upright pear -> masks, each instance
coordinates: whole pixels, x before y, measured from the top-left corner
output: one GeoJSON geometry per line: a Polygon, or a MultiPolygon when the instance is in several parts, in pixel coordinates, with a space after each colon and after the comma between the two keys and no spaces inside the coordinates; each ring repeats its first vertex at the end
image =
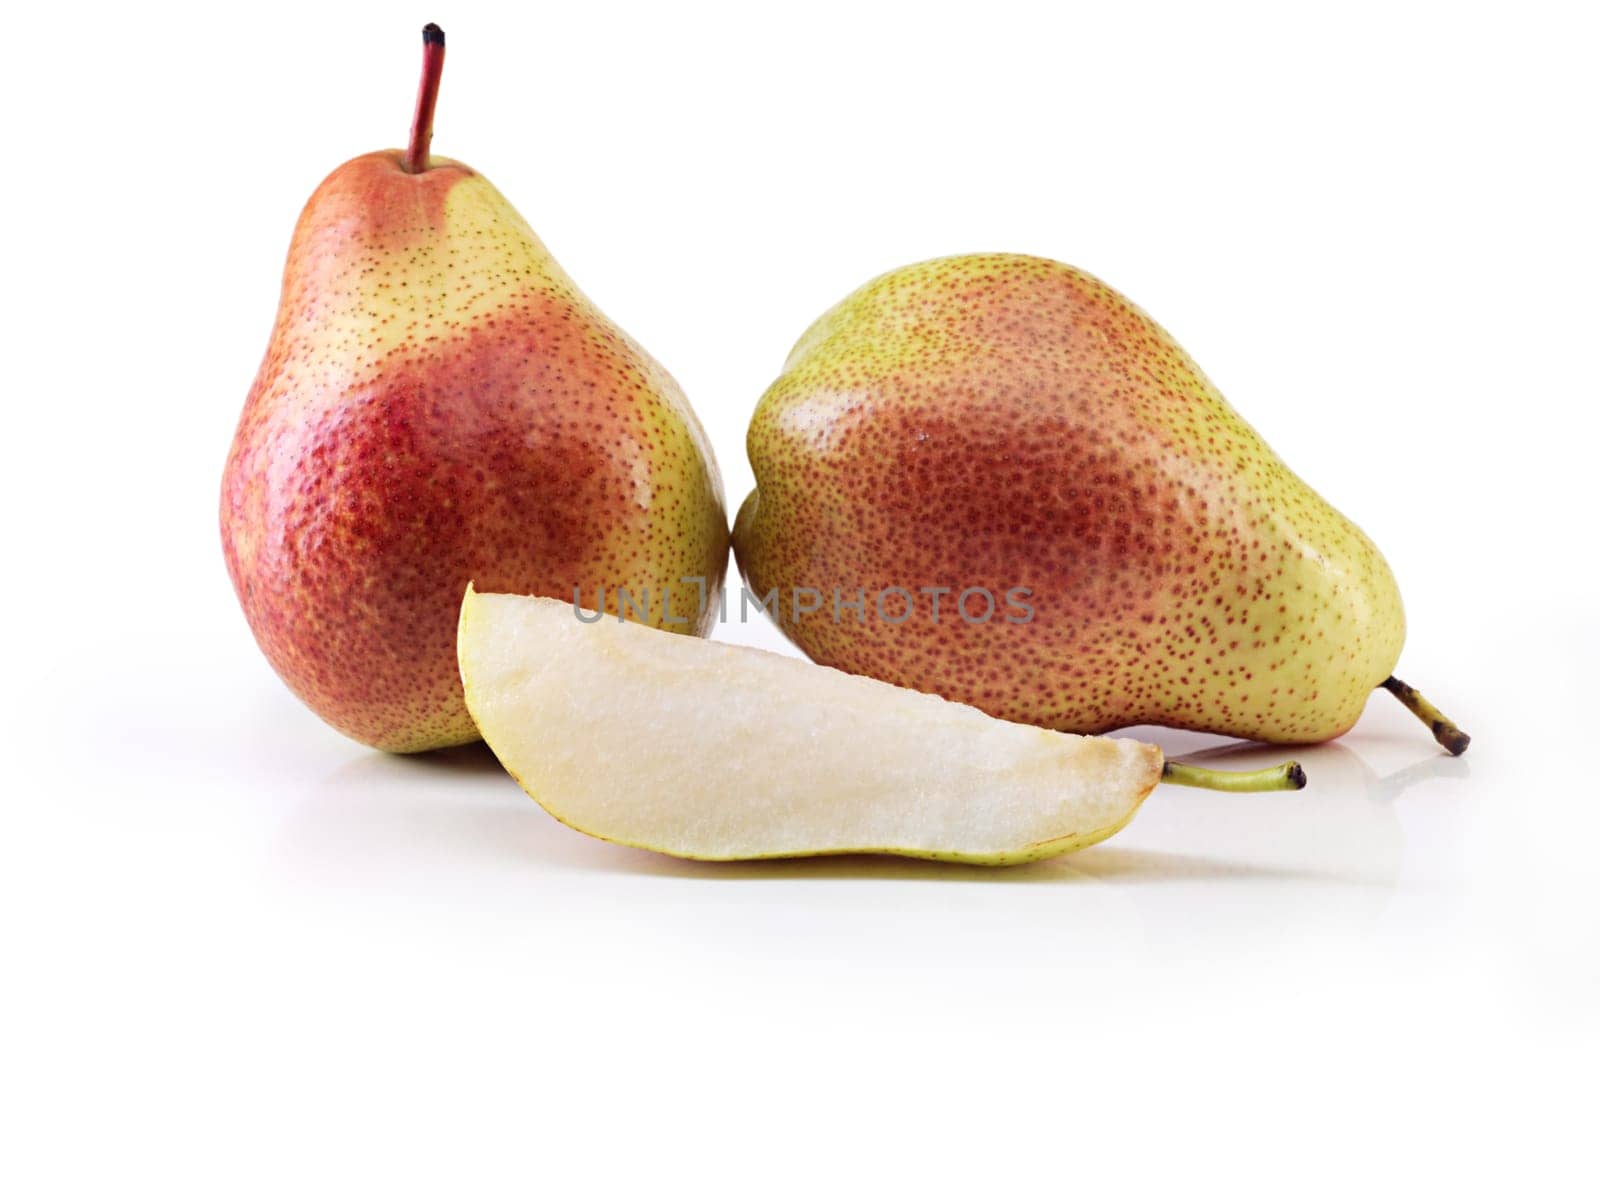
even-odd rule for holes
{"type": "Polygon", "coordinates": [[[754,413],[747,445],[757,484],[735,520],[734,549],[748,585],[805,653],[819,662],[967,703],[1001,718],[1086,734],[1147,722],[1274,742],[1319,742],[1349,730],[1375,686],[1386,685],[1431,723],[1442,745],[1459,754],[1467,737],[1392,676],[1406,629],[1392,571],[1370,539],[1288,469],[1163,329],[1115,290],[1075,268],[1040,258],[1000,254],[946,258],[896,270],[865,285],[821,317],[802,337],[754,413]]]}
{"type": "Polygon", "coordinates": [[[233,583],[260,648],[291,689],[330,724],[362,742],[391,751],[419,751],[471,741],[479,736],[465,706],[455,656],[456,618],[464,586],[549,595],[617,610],[619,588],[629,591],[631,616],[674,631],[706,632],[727,561],[727,526],[718,471],[705,435],[674,379],[581,293],[515,210],[485,178],[458,162],[428,154],[444,49],[442,32],[424,30],[424,70],[409,146],[353,158],[321,183],[301,214],[288,254],[277,321],[226,461],[221,500],[222,543],[233,583]]]}

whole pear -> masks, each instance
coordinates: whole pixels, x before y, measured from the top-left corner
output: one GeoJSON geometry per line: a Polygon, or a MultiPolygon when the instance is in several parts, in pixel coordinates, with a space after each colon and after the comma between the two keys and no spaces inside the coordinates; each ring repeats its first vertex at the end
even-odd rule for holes
{"type": "MultiPolygon", "coordinates": [[[[1105,283],[1060,262],[1011,254],[940,258],[891,272],[865,285],[822,316],[802,337],[755,411],[746,443],[757,485],[735,519],[734,550],[747,583],[792,640],[816,661],[964,702],[1002,718],[1085,734],[1147,722],[1275,742],[1322,742],[1351,728],[1375,686],[1405,687],[1391,678],[1406,633],[1400,597],[1391,569],[1370,539],[1287,468],[1160,325],[1105,283]]],[[[1467,739],[1407,688],[1405,698],[1456,754],[1467,739]]]]}
{"type": "Polygon", "coordinates": [[[390,751],[419,751],[473,741],[478,735],[464,702],[454,649],[459,600],[466,585],[594,602],[601,589],[614,612],[619,587],[650,600],[629,614],[675,631],[705,633],[711,622],[727,558],[727,527],[720,481],[706,437],[673,377],[584,297],[512,206],[479,173],[427,152],[444,48],[442,32],[424,30],[424,70],[410,146],[357,157],[331,173],[304,207],[290,245],[276,323],[227,459],[221,498],[222,545],[237,594],[261,649],[289,687],[330,724],[357,740],[390,751]]]}

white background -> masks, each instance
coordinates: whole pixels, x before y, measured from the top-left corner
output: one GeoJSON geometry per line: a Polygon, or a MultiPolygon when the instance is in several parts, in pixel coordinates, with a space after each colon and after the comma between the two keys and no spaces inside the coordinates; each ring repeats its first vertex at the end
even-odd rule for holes
{"type": "MultiPolygon", "coordinates": [[[[3,769],[0,1189],[13,1196],[667,1194],[1052,1188],[1359,1194],[1499,1188],[1555,1196],[1591,1183],[1600,934],[1594,754],[1596,317],[1595,30],[1586,5],[910,3],[490,5],[32,8],[7,18],[5,238],[6,761],[3,769]],[[1302,755],[1313,784],[1298,796],[1230,797],[1164,788],[1111,844],[1009,873],[879,861],[697,867],[585,840],[545,817],[481,751],[389,759],[342,739],[291,698],[256,651],[225,578],[214,515],[222,458],[269,331],[289,229],[316,181],[346,158],[404,140],[426,19],[450,36],[434,146],[494,179],[589,295],[675,372],[713,435],[732,507],[750,487],[743,426],[792,341],[821,310],[877,272],[940,253],[1016,249],[1064,259],[1108,279],[1164,323],[1289,463],[1376,538],[1400,577],[1411,626],[1400,669],[1477,737],[1466,759],[1450,762],[1387,696],[1342,741],[1302,755]]],[[[777,647],[773,630],[752,625],[718,634],[777,647]]],[[[1223,743],[1165,735],[1174,754],[1223,743]]],[[[1227,756],[1231,766],[1281,758],[1259,748],[1227,756]]]]}

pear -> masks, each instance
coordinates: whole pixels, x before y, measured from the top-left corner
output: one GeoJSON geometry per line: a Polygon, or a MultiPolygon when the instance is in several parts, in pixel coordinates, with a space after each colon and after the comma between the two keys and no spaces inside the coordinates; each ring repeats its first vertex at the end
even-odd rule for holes
{"type": "Polygon", "coordinates": [[[385,751],[419,751],[476,740],[455,663],[455,626],[462,589],[472,577],[495,587],[617,605],[625,588],[630,615],[678,632],[704,634],[711,624],[727,560],[727,524],[718,471],[702,428],[673,378],[582,294],[511,205],[478,172],[428,152],[444,46],[441,31],[425,29],[423,78],[409,146],[353,158],[324,179],[302,212],[289,250],[276,324],[226,461],[220,523],[227,565],[250,626],[267,658],[291,689],[336,729],[385,751]]]}
{"type": "Polygon", "coordinates": [[[1159,780],[1231,790],[1281,790],[1305,785],[1298,764],[1236,774],[1165,762],[1159,748],[1130,740],[1076,736],[1000,721],[964,705],[757,649],[686,638],[547,598],[479,593],[469,586],[460,609],[458,655],[467,704],[487,744],[524,789],[560,822],[601,839],[688,858],[722,860],[869,852],[997,865],[1037,860],[1102,841],[1124,826],[1159,780]]]}
{"type": "Polygon", "coordinates": [[[1460,754],[1468,738],[1392,675],[1406,632],[1399,592],[1389,567],[1371,540],[1288,469],[1161,326],[1109,286],[1075,268],[1042,258],[995,254],[943,258],[877,277],[825,313],[801,338],[754,413],[746,442],[757,485],[735,519],[734,550],[747,584],[789,637],[815,661],[971,704],[1004,719],[1089,734],[1144,722],[1273,742],[1321,742],[1351,729],[1374,687],[1387,686],[1429,723],[1443,746],[1460,754]]]}

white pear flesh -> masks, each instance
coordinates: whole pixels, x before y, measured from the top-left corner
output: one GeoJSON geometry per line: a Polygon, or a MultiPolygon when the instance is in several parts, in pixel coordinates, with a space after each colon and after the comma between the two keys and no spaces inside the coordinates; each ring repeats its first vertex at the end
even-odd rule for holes
{"type": "Polygon", "coordinates": [[[546,598],[477,593],[469,587],[460,614],[458,653],[467,706],[486,742],[522,788],[559,821],[601,839],[693,859],[730,860],[871,852],[988,864],[1028,862],[1100,842],[1125,825],[1162,776],[1160,748],[1130,740],[1073,735],[997,720],[969,706],[766,651],[678,636],[607,615],[587,624],[571,603],[546,598]]]}

